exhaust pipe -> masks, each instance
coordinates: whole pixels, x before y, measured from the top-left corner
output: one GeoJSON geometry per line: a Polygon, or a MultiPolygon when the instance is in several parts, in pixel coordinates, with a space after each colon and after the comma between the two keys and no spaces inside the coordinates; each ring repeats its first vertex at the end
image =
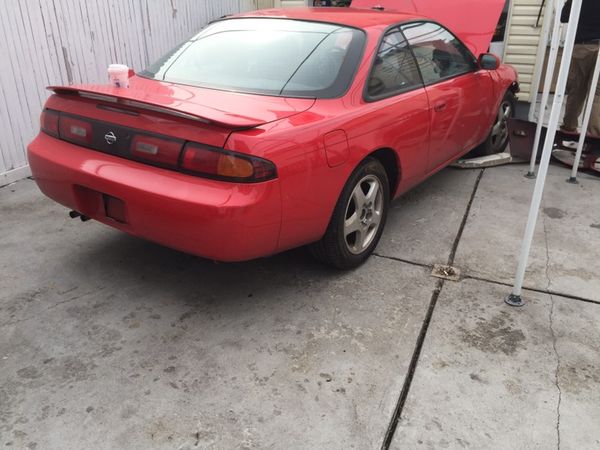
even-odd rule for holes
{"type": "Polygon", "coordinates": [[[91,218],[80,213],[77,211],[73,210],[69,212],[69,216],[74,219],[79,217],[82,222],[86,222],[90,220],[91,218]]]}

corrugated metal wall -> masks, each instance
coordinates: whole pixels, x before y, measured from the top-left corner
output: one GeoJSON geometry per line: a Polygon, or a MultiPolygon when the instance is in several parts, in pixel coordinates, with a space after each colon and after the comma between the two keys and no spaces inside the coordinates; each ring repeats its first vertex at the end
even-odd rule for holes
{"type": "Polygon", "coordinates": [[[25,145],[36,135],[39,128],[39,115],[47,94],[46,85],[106,81],[106,67],[111,63],[124,63],[137,70],[142,69],[178,43],[191,36],[210,20],[242,10],[255,9],[259,0],[4,0],[0,0],[0,99],[0,185],[27,175],[25,145]]]}

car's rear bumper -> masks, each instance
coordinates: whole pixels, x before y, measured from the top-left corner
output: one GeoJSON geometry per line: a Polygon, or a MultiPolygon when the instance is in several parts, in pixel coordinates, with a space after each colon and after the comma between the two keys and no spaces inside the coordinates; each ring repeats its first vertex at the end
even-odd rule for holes
{"type": "Polygon", "coordinates": [[[186,252],[221,261],[241,261],[276,253],[281,223],[281,198],[278,180],[254,184],[227,183],[200,178],[150,166],[79,147],[41,133],[28,147],[28,157],[34,178],[42,192],[53,200],[92,218],[131,234],[186,252]],[[105,210],[106,195],[124,201],[126,223],[121,223],[108,217],[105,210]]]}

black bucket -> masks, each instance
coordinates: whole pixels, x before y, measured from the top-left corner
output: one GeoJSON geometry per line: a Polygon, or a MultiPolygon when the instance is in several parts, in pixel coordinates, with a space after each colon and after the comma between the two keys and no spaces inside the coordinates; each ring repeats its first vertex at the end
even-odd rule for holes
{"type": "MultiPolygon", "coordinates": [[[[537,124],[529,121],[511,118],[508,121],[508,126],[510,149],[511,156],[526,160],[530,160],[534,143],[537,124]]],[[[547,131],[547,128],[543,127],[542,130],[536,159],[539,163],[547,131]]]]}

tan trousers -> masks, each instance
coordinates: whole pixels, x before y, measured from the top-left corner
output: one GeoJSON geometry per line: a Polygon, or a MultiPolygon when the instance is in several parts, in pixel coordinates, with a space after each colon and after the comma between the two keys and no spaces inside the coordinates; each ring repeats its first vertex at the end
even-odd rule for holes
{"type": "MultiPolygon", "coordinates": [[[[596,43],[592,44],[575,44],[573,55],[567,86],[567,97],[565,115],[563,121],[563,127],[567,129],[577,129],[579,124],[579,118],[582,113],[589,91],[591,81],[599,50],[600,44],[596,43]]],[[[588,133],[593,135],[600,136],[600,83],[594,88],[596,89],[590,123],[588,127],[588,133]]]]}

